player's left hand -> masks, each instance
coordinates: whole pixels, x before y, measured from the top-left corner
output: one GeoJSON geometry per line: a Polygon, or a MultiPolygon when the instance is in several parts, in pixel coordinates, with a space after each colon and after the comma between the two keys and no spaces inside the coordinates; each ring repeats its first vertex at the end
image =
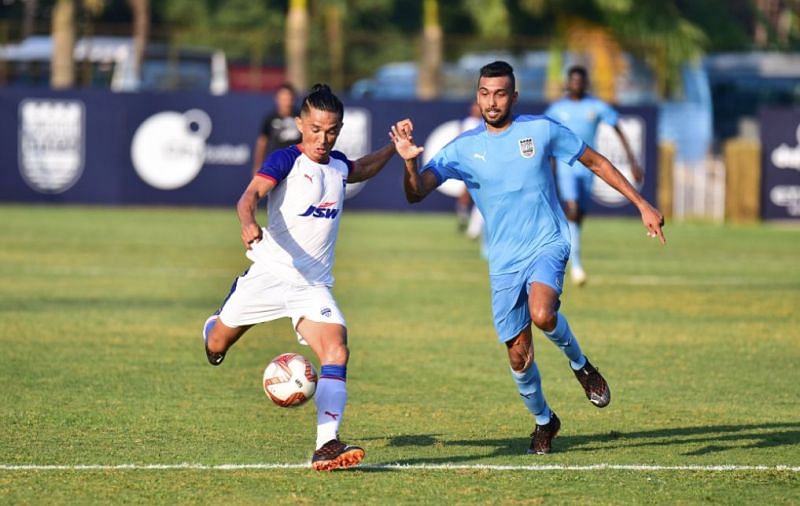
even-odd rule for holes
{"type": "Polygon", "coordinates": [[[662,213],[647,203],[644,206],[641,210],[642,221],[647,229],[647,236],[653,238],[658,237],[662,244],[666,244],[666,240],[664,236],[662,228],[665,222],[662,213]]]}

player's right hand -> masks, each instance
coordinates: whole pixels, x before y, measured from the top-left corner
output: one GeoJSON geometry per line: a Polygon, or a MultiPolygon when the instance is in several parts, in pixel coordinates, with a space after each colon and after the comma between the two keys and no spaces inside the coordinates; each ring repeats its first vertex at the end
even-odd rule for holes
{"type": "Polygon", "coordinates": [[[256,222],[250,222],[242,225],[241,234],[241,238],[245,246],[248,250],[251,249],[253,244],[261,240],[263,236],[262,229],[256,222]]]}
{"type": "Polygon", "coordinates": [[[410,120],[406,119],[399,122],[391,127],[389,134],[397,152],[404,160],[410,160],[416,158],[425,149],[414,144],[412,132],[413,130],[413,125],[410,120]]]}
{"type": "Polygon", "coordinates": [[[642,221],[646,228],[648,237],[654,238],[658,238],[662,244],[667,244],[662,229],[665,223],[662,213],[647,203],[641,210],[642,221]]]}

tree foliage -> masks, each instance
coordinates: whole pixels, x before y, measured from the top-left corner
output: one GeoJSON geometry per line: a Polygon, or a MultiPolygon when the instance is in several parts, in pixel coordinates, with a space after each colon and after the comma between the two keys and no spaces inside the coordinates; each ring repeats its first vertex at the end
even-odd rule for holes
{"type": "MultiPolygon", "coordinates": [[[[471,0],[449,2],[439,0],[439,17],[444,39],[446,59],[453,60],[465,51],[484,50],[576,49],[584,43],[587,51],[599,51],[590,44],[604,44],[613,65],[613,52],[630,52],[644,58],[660,77],[664,87],[668,88],[675,79],[679,65],[706,51],[748,50],[754,47],[754,31],[769,21],[761,10],[762,0],[471,0]]],[[[323,79],[333,70],[329,61],[331,41],[330,7],[334,5],[340,17],[336,36],[342,39],[344,70],[349,82],[369,74],[380,64],[392,61],[418,60],[425,48],[419,44],[423,27],[422,0],[308,0],[310,79],[323,79]]],[[[152,40],[225,48],[231,60],[283,64],[288,0],[151,0],[152,40]]],[[[105,23],[131,23],[132,17],[127,0],[76,0],[79,32],[87,19],[99,28],[105,23]]],[[[782,36],[775,36],[775,27],[767,26],[770,49],[800,49],[800,0],[777,0],[781,9],[782,36]]],[[[12,39],[22,17],[24,0],[4,0],[0,17],[12,39]]],[[[37,27],[48,29],[56,0],[37,0],[37,27]]],[[[115,34],[127,32],[117,27],[115,34]]]]}

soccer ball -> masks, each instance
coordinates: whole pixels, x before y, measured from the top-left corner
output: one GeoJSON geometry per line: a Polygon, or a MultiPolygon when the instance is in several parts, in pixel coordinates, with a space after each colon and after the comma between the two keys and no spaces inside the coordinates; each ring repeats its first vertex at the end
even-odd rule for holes
{"type": "Polygon", "coordinates": [[[313,364],[300,354],[290,353],[284,353],[274,358],[265,368],[263,376],[263,388],[268,397],[277,405],[283,407],[292,407],[301,405],[311,399],[315,393],[318,376],[313,364]]]}

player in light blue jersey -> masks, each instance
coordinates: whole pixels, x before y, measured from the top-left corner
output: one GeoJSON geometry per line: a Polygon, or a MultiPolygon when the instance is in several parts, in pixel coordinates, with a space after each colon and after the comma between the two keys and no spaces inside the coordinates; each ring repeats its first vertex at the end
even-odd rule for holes
{"type": "Polygon", "coordinates": [[[404,186],[408,202],[419,202],[444,181],[451,178],[463,180],[486,221],[493,316],[499,340],[506,345],[512,374],[524,403],[537,420],[528,453],[550,453],[552,440],[560,429],[560,419],[549,409],[542,392],[539,371],[534,359],[531,321],[564,352],[587,397],[595,406],[604,407],[610,402],[610,390],[606,381],[585,357],[564,316],[558,312],[564,273],[570,250],[567,222],[557,197],[550,157],[572,164],[579,160],[637,206],[649,235],[664,242],[662,215],[641,196],[608,160],[589,147],[569,129],[545,116],[512,116],[512,106],[517,100],[513,70],[506,62],[492,62],[481,69],[477,93],[483,121],[478,127],[463,133],[435,155],[419,173],[417,158],[424,148],[414,145],[410,123],[392,127],[391,136],[398,152],[405,160],[404,186]]]}
{"type": "MultiPolygon", "coordinates": [[[[593,96],[587,94],[588,78],[585,68],[573,65],[568,71],[567,91],[566,96],[552,103],[545,114],[561,123],[577,134],[587,145],[594,146],[597,129],[601,122],[608,124],[615,130],[626,153],[634,180],[639,183],[642,179],[642,172],[634,156],[627,139],[618,124],[618,113],[607,103],[593,96]]],[[[579,286],[585,284],[587,277],[581,261],[581,230],[583,218],[591,196],[594,173],[579,162],[572,165],[559,160],[557,164],[557,180],[559,195],[563,203],[570,231],[571,245],[571,263],[570,274],[573,282],[579,286]]]]}

